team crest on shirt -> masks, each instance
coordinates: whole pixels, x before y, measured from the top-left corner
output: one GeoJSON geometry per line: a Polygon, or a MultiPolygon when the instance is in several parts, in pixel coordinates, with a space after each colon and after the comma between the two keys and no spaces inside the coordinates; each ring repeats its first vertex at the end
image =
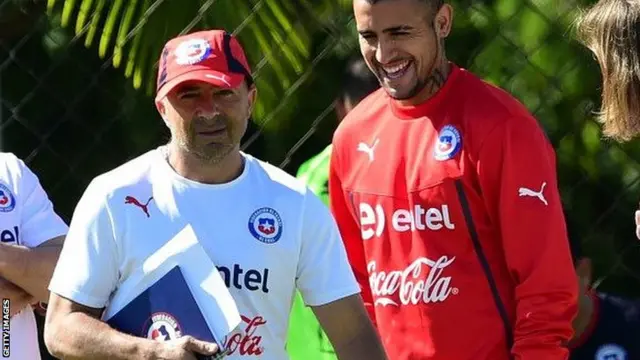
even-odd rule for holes
{"type": "Polygon", "coordinates": [[[460,133],[457,128],[451,125],[446,125],[440,130],[433,152],[434,157],[436,160],[443,161],[453,158],[460,150],[462,146],[462,141],[460,133]]]}
{"type": "Polygon", "coordinates": [[[0,184],[0,212],[11,212],[15,207],[16,202],[15,197],[11,191],[8,187],[1,183],[0,184]]]}
{"type": "Polygon", "coordinates": [[[271,244],[277,242],[281,236],[283,227],[280,215],[273,209],[268,207],[264,207],[257,210],[250,216],[248,225],[251,235],[259,241],[267,244],[271,244]]]}
{"type": "Polygon", "coordinates": [[[607,344],[602,346],[596,351],[595,358],[597,360],[628,360],[627,353],[625,349],[618,345],[614,344],[607,344]]]}
{"type": "Polygon", "coordinates": [[[176,63],[180,65],[192,65],[200,62],[207,58],[211,51],[209,42],[203,39],[189,39],[191,40],[186,40],[178,45],[175,50],[176,63]]]}
{"type": "Polygon", "coordinates": [[[182,336],[181,329],[177,321],[172,315],[162,312],[154,313],[150,318],[148,322],[148,328],[146,331],[146,337],[149,339],[163,342],[165,341],[174,340],[182,336]]]}

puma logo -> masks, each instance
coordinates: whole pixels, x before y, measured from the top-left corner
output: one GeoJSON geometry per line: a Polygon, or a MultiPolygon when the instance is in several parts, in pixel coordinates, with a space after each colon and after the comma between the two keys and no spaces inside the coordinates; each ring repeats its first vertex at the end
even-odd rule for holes
{"type": "MultiPolygon", "coordinates": [[[[224,76],[220,76],[211,74],[205,74],[205,78],[206,77],[218,80],[223,82],[227,85],[231,87],[231,85],[226,79],[224,76]]],[[[209,56],[212,57],[214,56],[209,56]]]]}
{"type": "Polygon", "coordinates": [[[535,197],[537,198],[546,205],[547,207],[548,203],[544,196],[543,192],[546,186],[546,182],[543,182],[540,190],[538,191],[534,191],[528,188],[522,187],[519,188],[519,196],[521,197],[526,196],[535,197]]]}
{"type": "Polygon", "coordinates": [[[363,142],[358,143],[357,151],[363,152],[367,154],[369,158],[370,163],[374,160],[374,154],[375,148],[377,145],[380,139],[376,139],[371,147],[367,144],[363,142]]]}
{"type": "Polygon", "coordinates": [[[147,217],[151,217],[148,210],[148,206],[151,201],[154,197],[150,197],[145,204],[142,204],[139,200],[132,196],[126,196],[125,199],[125,204],[130,204],[140,208],[146,215],[147,217]]]}

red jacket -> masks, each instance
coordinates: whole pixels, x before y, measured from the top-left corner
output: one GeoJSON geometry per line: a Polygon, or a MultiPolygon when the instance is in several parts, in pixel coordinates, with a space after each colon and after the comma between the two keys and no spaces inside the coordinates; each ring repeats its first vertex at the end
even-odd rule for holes
{"type": "Polygon", "coordinates": [[[371,317],[376,323],[391,360],[427,359],[450,360],[553,360],[568,359],[568,350],[561,345],[572,337],[572,321],[577,311],[577,280],[572,263],[557,183],[554,151],[540,126],[524,107],[507,93],[482,81],[469,72],[454,66],[451,75],[441,90],[427,102],[414,107],[403,107],[379,90],[361,102],[340,125],[334,137],[330,174],[330,202],[371,317]]]}

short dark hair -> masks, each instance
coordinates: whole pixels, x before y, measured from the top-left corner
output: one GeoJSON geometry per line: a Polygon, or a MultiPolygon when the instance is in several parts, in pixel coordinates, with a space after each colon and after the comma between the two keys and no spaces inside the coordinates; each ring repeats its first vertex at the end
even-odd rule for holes
{"type": "Polygon", "coordinates": [[[347,64],[343,73],[343,84],[341,93],[343,97],[348,98],[354,105],[358,103],[372,92],[378,89],[380,85],[378,80],[374,74],[369,68],[360,54],[357,54],[347,60],[347,64]]]}

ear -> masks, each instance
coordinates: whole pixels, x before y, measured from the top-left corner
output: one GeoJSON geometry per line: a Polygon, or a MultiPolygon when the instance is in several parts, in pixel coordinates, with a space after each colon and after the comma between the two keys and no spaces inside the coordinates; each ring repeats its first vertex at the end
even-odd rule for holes
{"type": "Polygon", "coordinates": [[[166,108],[163,99],[159,99],[161,100],[156,100],[155,103],[157,109],[162,118],[166,120],[166,108]]]}
{"type": "Polygon", "coordinates": [[[440,8],[436,14],[434,21],[435,30],[439,38],[446,38],[450,33],[452,27],[453,17],[453,7],[449,4],[443,4],[440,8]]]}
{"type": "Polygon", "coordinates": [[[167,111],[164,98],[160,100],[156,100],[155,104],[158,111],[166,126],[170,128],[170,126],[167,115],[167,111]]]}

